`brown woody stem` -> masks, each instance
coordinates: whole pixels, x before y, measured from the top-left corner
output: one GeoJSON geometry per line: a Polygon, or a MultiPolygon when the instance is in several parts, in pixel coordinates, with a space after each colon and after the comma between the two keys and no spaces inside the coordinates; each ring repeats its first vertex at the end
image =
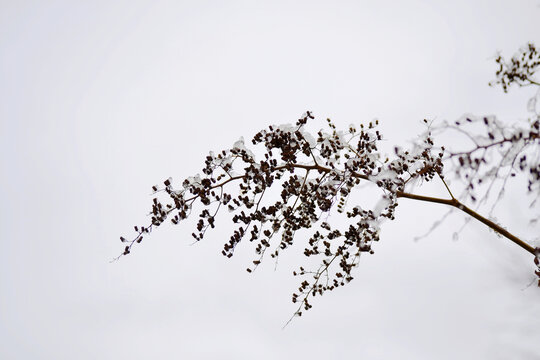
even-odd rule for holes
{"type": "Polygon", "coordinates": [[[444,199],[432,197],[417,195],[404,192],[398,192],[396,196],[416,200],[430,202],[443,204],[455,207],[483,223],[503,236],[512,241],[530,253],[535,255],[535,248],[520,239],[503,228],[501,226],[486,218],[461,203],[456,199],[444,199]]]}

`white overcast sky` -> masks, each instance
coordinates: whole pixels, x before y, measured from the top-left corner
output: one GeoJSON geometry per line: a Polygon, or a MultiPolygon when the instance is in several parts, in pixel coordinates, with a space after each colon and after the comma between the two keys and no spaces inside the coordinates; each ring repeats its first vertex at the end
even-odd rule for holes
{"type": "MultiPolygon", "coordinates": [[[[292,123],[307,109],[342,126],[380,118],[387,142],[404,144],[422,130],[421,119],[452,120],[466,113],[495,114],[502,120],[512,122],[527,117],[526,102],[533,89],[517,89],[508,94],[487,85],[495,73],[494,56],[498,50],[509,56],[528,41],[540,42],[540,0],[472,1],[14,1],[0,1],[0,325],[0,359],[307,359],[540,359],[540,291],[527,285],[533,280],[532,258],[516,246],[496,236],[480,224],[470,223],[455,242],[451,236],[465,219],[457,213],[427,238],[413,241],[444,213],[442,206],[400,202],[397,221],[385,224],[375,255],[363,258],[352,283],[315,301],[313,310],[281,330],[295,308],[289,299],[299,280],[292,277],[293,266],[302,261],[302,248],[292,248],[282,257],[276,271],[271,261],[251,275],[244,270],[254,255],[250,246],[240,246],[234,259],[226,259],[219,253],[231,227],[222,221],[204,242],[191,246],[191,224],[162,227],[121,262],[108,263],[123,250],[118,236],[131,234],[132,226],[145,223],[151,200],[151,186],[171,176],[178,181],[199,171],[209,150],[219,150],[271,124],[292,123]]],[[[524,200],[516,196],[503,203],[497,215],[511,231],[529,240],[538,236],[518,220],[528,215],[524,200]]]]}

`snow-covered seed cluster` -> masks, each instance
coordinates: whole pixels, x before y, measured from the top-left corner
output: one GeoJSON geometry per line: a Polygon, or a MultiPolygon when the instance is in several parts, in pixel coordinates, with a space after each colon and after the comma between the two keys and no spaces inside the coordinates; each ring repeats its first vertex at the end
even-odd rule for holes
{"type": "MultiPolygon", "coordinates": [[[[466,150],[459,150],[449,149],[447,159],[451,161],[454,174],[466,185],[466,192],[471,201],[486,200],[495,184],[499,181],[499,191],[503,192],[507,181],[519,174],[523,174],[527,179],[527,192],[536,199],[540,194],[540,117],[536,117],[523,126],[508,126],[499,121],[494,117],[485,117],[466,116],[452,124],[445,123],[441,128],[444,132],[453,129],[465,135],[471,144],[466,150]],[[472,130],[475,126],[478,130],[472,130]]],[[[500,198],[502,193],[495,198],[500,198]]]]}
{"type": "Polygon", "coordinates": [[[417,178],[429,181],[437,174],[442,174],[442,151],[432,155],[433,141],[429,133],[412,150],[395,149],[396,160],[383,160],[376,143],[383,139],[376,121],[356,128],[352,124],[346,132],[338,131],[331,121],[327,119],[327,130],[319,130],[314,137],[305,128],[314,115],[308,112],[293,125],[272,126],[255,134],[251,142],[254,147],[262,147],[263,155],[259,160],[241,139],[230,148],[217,154],[211,153],[206,157],[202,174],[187,178],[178,191],[173,187],[171,178],[166,180],[163,187],[153,186],[156,196],[153,200],[150,227],[136,227],[137,235],[132,241],[121,238],[127,244],[124,254],[128,254],[134,245],[142,240],[144,234],[161,225],[168,219],[175,225],[192,214],[195,202],[201,202],[196,230],[192,235],[198,241],[203,239],[208,229],[215,227],[215,218],[223,207],[227,209],[236,228],[224,246],[222,253],[228,257],[233,256],[236,246],[245,239],[254,244],[256,258],[248,271],[253,271],[261,262],[267,253],[274,258],[294,243],[296,233],[303,229],[310,229],[312,233],[303,251],[305,256],[320,259],[319,266],[314,270],[307,271],[302,267],[293,274],[304,278],[298,291],[293,296],[293,302],[300,302],[303,309],[311,308],[308,298],[343,285],[353,279],[352,270],[357,264],[362,253],[373,253],[372,244],[380,240],[380,223],[385,219],[394,219],[398,195],[408,183],[417,178]],[[346,203],[353,189],[363,181],[372,182],[381,189],[381,199],[375,209],[365,210],[358,206],[348,207],[346,203]],[[324,221],[333,210],[346,216],[349,224],[339,227],[324,221]],[[273,192],[272,196],[264,196],[269,191],[273,192]]]}

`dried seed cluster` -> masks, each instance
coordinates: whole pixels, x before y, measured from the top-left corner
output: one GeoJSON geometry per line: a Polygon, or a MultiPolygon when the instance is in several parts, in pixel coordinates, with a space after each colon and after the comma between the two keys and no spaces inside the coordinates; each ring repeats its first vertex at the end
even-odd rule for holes
{"type": "Polygon", "coordinates": [[[535,73],[540,65],[540,54],[537,50],[534,44],[530,43],[524,47],[508,61],[507,61],[499,54],[496,60],[499,69],[496,72],[496,80],[489,84],[492,85],[500,84],[506,93],[512,84],[517,84],[518,86],[537,85],[539,84],[533,79],[534,72],[535,73]]]}

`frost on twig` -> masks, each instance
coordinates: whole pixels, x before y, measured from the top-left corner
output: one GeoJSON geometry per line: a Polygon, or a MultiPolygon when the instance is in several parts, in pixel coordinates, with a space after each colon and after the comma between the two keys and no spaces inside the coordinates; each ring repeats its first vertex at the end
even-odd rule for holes
{"type": "Polygon", "coordinates": [[[449,148],[445,157],[445,165],[465,187],[464,196],[474,203],[478,201],[481,203],[486,201],[494,188],[499,189],[494,201],[500,200],[504,195],[505,186],[510,179],[521,173],[527,180],[526,193],[531,196],[533,201],[540,196],[540,157],[539,144],[540,118],[532,119],[527,123],[508,126],[492,116],[479,116],[467,115],[454,123],[444,123],[437,129],[437,133],[455,131],[467,140],[459,143],[468,143],[464,149],[458,150],[449,148]]]}

